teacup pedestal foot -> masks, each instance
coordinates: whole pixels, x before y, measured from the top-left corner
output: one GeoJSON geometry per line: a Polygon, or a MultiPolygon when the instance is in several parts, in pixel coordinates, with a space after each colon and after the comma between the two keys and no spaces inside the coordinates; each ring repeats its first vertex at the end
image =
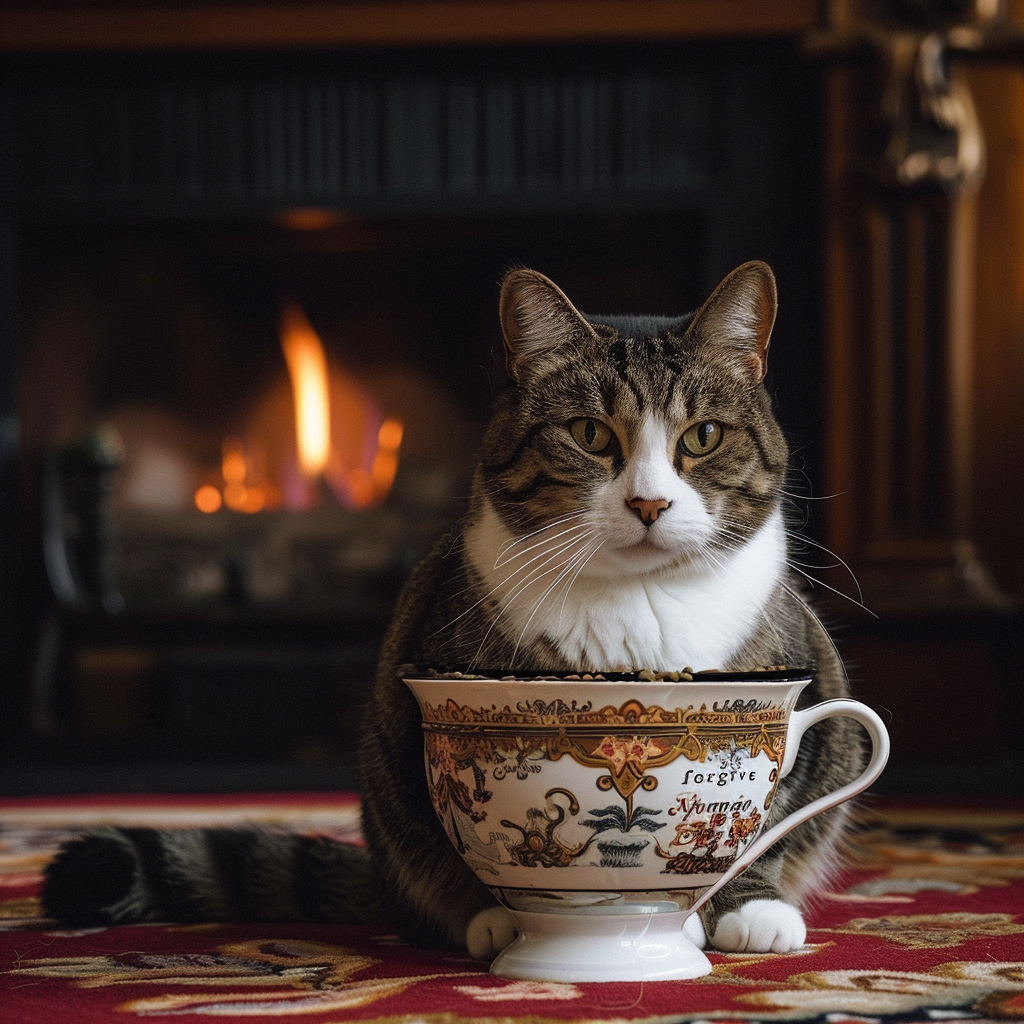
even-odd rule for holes
{"type": "Polygon", "coordinates": [[[491,974],[507,979],[563,982],[687,980],[707,975],[713,968],[706,956],[682,932],[687,912],[597,913],[556,913],[512,911],[520,927],[520,936],[492,962],[491,974]]]}

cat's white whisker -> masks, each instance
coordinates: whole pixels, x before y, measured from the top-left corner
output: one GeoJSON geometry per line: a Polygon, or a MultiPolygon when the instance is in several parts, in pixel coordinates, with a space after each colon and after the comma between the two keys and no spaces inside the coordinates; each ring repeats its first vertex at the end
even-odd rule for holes
{"type": "Polygon", "coordinates": [[[586,515],[586,509],[582,508],[558,517],[524,534],[511,536],[502,546],[501,550],[543,533],[548,530],[586,515]]]}
{"type": "Polygon", "coordinates": [[[800,568],[810,571],[827,571],[842,568],[838,562],[830,564],[824,564],[804,562],[791,557],[787,559],[787,563],[795,569],[800,568]]]}
{"type": "Polygon", "coordinates": [[[599,539],[590,543],[571,557],[566,563],[562,571],[545,594],[541,600],[545,600],[557,586],[568,579],[565,593],[562,600],[559,617],[560,621],[568,591],[579,574],[589,560],[603,544],[603,540],[599,539]]]}
{"type": "Polygon", "coordinates": [[[536,549],[541,548],[575,531],[590,529],[586,524],[576,524],[558,532],[547,538],[538,541],[520,550],[515,550],[520,543],[558,525],[552,523],[550,526],[521,538],[517,538],[504,544],[498,552],[493,566],[495,570],[502,568],[511,561],[536,549]],[[515,552],[504,557],[508,551],[515,552]]]}
{"type": "Polygon", "coordinates": [[[494,586],[490,593],[500,591],[531,563],[536,562],[546,554],[549,556],[532,568],[523,579],[517,581],[511,591],[502,597],[501,606],[493,618],[478,648],[477,659],[485,646],[491,633],[501,618],[508,615],[515,602],[533,585],[550,573],[559,571],[565,563],[558,560],[563,553],[577,546],[584,537],[575,537],[563,543],[552,551],[543,551],[494,586]],[[558,563],[549,568],[545,568],[552,560],[558,563]]]}
{"type": "MultiPolygon", "coordinates": [[[[533,609],[523,625],[515,644],[511,658],[510,665],[514,664],[520,647],[534,617],[552,592],[571,570],[571,566],[575,563],[570,559],[568,563],[560,565],[558,574],[534,603],[533,609]]],[[[574,558],[580,557],[577,552],[574,558]]]]}
{"type": "Polygon", "coordinates": [[[802,534],[787,530],[786,534],[788,538],[794,541],[817,549],[835,559],[839,565],[846,570],[857,589],[857,603],[862,604],[864,597],[862,589],[851,566],[840,556],[827,547],[802,534]]]}
{"type": "Polygon", "coordinates": [[[563,540],[555,547],[546,547],[521,565],[513,570],[502,580],[495,584],[495,589],[501,589],[510,583],[520,574],[530,568],[523,582],[528,584],[532,576],[541,568],[567,551],[578,545],[590,533],[589,529],[577,530],[574,535],[567,540],[563,540]],[[534,564],[539,562],[539,566],[534,564]]]}
{"type": "Polygon", "coordinates": [[[850,692],[848,673],[844,662],[834,641],[826,628],[812,607],[796,590],[784,582],[779,585],[788,595],[800,605],[830,646],[843,675],[846,687],[846,693],[850,692]]]}
{"type": "Polygon", "coordinates": [[[561,622],[564,615],[566,601],[570,591],[589,561],[593,558],[604,544],[604,539],[597,541],[589,552],[584,558],[580,559],[574,573],[566,586],[562,599],[559,614],[559,622],[561,622]]]}
{"type": "MultiPolygon", "coordinates": [[[[524,572],[535,562],[549,555],[541,565],[542,566],[554,556],[577,543],[580,538],[574,538],[565,542],[552,553],[547,550],[541,551],[509,574],[502,580],[496,583],[485,593],[453,619],[429,635],[432,637],[452,627],[464,617],[483,604],[498,593],[520,573],[524,572]]],[[[531,578],[538,567],[536,567],[527,574],[524,584],[529,585],[531,578]]],[[[565,530],[551,540],[566,536],[572,530],[565,530]]],[[[506,603],[514,599],[518,595],[518,590],[506,599],[506,603]]],[[[461,592],[474,589],[471,585],[461,592]]],[[[581,532],[585,534],[588,530],[584,527],[581,532]]],[[[579,526],[572,529],[580,530],[579,526]]],[[[519,554],[526,554],[525,550],[519,554]]],[[[499,568],[496,562],[495,568],[499,568]]]]}
{"type": "Polygon", "coordinates": [[[585,516],[588,514],[586,509],[580,509],[557,518],[523,535],[513,536],[499,547],[497,555],[500,558],[504,552],[524,542],[542,534],[549,530],[585,516]]]}
{"type": "MultiPolygon", "coordinates": [[[[538,579],[551,572],[560,569],[564,561],[542,572],[540,570],[551,562],[557,559],[566,552],[575,548],[586,539],[586,534],[564,543],[554,550],[550,552],[548,557],[531,571],[524,580],[518,582],[515,589],[508,597],[506,603],[511,603],[527,588],[538,579]]],[[[510,582],[520,570],[517,570],[504,580],[504,584],[510,582]]],[[[530,561],[535,561],[542,556],[540,554],[530,561]]]]}
{"type": "Polygon", "coordinates": [[[781,489],[777,492],[782,496],[795,501],[822,501],[831,500],[843,496],[844,492],[838,492],[833,495],[819,495],[799,494],[781,489]]]}
{"type": "Polygon", "coordinates": [[[820,586],[858,607],[873,617],[878,619],[878,615],[869,608],[861,601],[855,599],[836,588],[814,577],[799,567],[799,565],[792,562],[787,562],[791,569],[804,578],[810,583],[812,587],[820,586]]]}
{"type": "MultiPolygon", "coordinates": [[[[581,569],[603,543],[599,540],[591,545],[589,550],[585,548],[575,554],[561,567],[561,571],[536,601],[533,609],[523,626],[515,645],[512,657],[513,663],[518,653],[519,648],[525,636],[534,617],[548,598],[562,581],[579,565],[581,569]]],[[[565,598],[563,596],[563,608],[565,598]]],[[[572,580],[569,585],[571,588],[572,580]]]]}

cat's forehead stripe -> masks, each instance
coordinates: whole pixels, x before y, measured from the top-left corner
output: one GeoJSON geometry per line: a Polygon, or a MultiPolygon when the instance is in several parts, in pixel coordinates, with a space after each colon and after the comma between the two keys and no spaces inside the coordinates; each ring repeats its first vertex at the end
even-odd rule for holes
{"type": "Polygon", "coordinates": [[[619,381],[627,388],[632,395],[636,406],[637,415],[642,416],[647,406],[646,390],[634,379],[633,366],[629,345],[624,339],[619,338],[611,345],[612,364],[619,381]]]}
{"type": "MultiPolygon", "coordinates": [[[[684,372],[679,352],[675,343],[669,337],[650,337],[626,338],[618,337],[610,346],[611,364],[618,380],[633,397],[637,416],[643,416],[650,408],[665,410],[681,405],[680,400],[685,390],[683,383],[684,372]]],[[[683,411],[681,407],[674,410],[677,415],[682,415],[683,411]]]]}

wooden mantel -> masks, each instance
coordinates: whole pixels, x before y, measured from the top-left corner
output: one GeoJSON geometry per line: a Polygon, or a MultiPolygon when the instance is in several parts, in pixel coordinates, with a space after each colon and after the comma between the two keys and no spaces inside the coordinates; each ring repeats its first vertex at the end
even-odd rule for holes
{"type": "Polygon", "coordinates": [[[282,3],[102,3],[69,0],[39,10],[28,6],[0,10],[0,50],[27,52],[51,51],[300,48],[584,42],[672,39],[723,36],[797,35],[817,25],[819,16],[817,0],[598,0],[378,0],[290,5],[282,3]]]}

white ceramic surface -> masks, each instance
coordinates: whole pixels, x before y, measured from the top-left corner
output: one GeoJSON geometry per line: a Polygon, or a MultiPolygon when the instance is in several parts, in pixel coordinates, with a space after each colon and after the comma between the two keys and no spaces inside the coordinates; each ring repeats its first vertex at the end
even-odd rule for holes
{"type": "Polygon", "coordinates": [[[697,977],[710,971],[709,961],[682,933],[684,918],[794,826],[864,790],[882,772],[888,753],[888,737],[877,714],[854,700],[834,700],[797,712],[795,704],[809,676],[785,673],[710,675],[691,682],[543,679],[407,679],[423,715],[426,770],[431,799],[448,836],[470,867],[519,921],[521,936],[493,962],[492,972],[504,977],[551,981],[642,980],[697,977]],[[872,750],[869,764],[857,779],[766,828],[778,783],[792,769],[803,732],[817,722],[837,714],[854,718],[868,731],[872,750]]]}

